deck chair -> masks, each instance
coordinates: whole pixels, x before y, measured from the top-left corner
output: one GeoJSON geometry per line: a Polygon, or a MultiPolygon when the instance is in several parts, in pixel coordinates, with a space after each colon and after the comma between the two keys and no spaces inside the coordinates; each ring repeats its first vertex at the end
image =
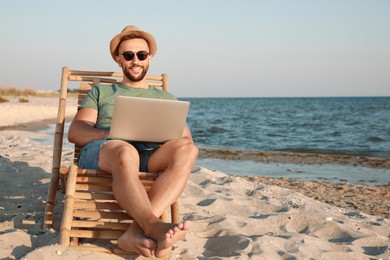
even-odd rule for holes
{"type": "MultiPolygon", "coordinates": [[[[55,132],[52,167],[52,174],[45,209],[43,228],[53,228],[54,205],[58,191],[65,193],[63,216],[60,229],[60,244],[74,248],[105,252],[106,253],[127,254],[116,246],[116,241],[132,222],[131,218],[117,203],[112,192],[112,182],[111,175],[104,172],[87,169],[78,169],[77,164],[77,158],[81,147],[74,147],[74,162],[70,165],[62,165],[62,150],[64,137],[65,112],[70,82],[80,82],[78,93],[78,104],[79,106],[87,93],[95,84],[121,82],[123,74],[114,72],[98,72],[70,70],[65,66],[62,71],[62,77],[58,113],[55,132]]],[[[178,203],[176,202],[160,217],[164,222],[179,223],[178,203]]],[[[161,87],[166,92],[168,88],[167,76],[163,74],[159,76],[146,76],[150,85],[161,87]]],[[[146,190],[150,188],[158,174],[142,172],[140,178],[146,190]]]]}

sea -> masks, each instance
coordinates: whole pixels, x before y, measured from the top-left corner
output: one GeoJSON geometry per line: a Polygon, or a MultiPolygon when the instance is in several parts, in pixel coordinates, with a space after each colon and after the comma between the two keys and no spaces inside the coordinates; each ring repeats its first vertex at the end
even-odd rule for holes
{"type": "MultiPolygon", "coordinates": [[[[187,122],[191,130],[195,143],[201,148],[210,148],[228,151],[232,150],[239,151],[252,150],[265,151],[311,153],[328,153],[344,155],[369,156],[390,158],[390,97],[305,97],[303,98],[178,98],[190,102],[190,109],[187,122]]],[[[274,164],[249,161],[234,161],[211,158],[199,158],[197,164],[213,170],[217,170],[227,173],[247,176],[258,175],[273,177],[288,177],[309,180],[329,180],[338,182],[363,183],[376,185],[390,183],[390,170],[363,167],[332,164],[319,166],[314,165],[274,164]]]]}
{"type": "Polygon", "coordinates": [[[229,150],[234,149],[294,152],[333,153],[390,157],[390,97],[335,97],[331,98],[191,98],[183,99],[191,102],[188,120],[188,124],[192,132],[195,142],[202,147],[210,147],[229,150]]]}

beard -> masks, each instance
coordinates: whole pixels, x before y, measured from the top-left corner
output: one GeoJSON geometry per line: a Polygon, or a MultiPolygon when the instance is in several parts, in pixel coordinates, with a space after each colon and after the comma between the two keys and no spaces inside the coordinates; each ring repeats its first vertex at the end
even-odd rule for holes
{"type": "Polygon", "coordinates": [[[141,66],[142,68],[142,73],[140,75],[136,76],[132,75],[130,72],[130,70],[123,66],[122,67],[123,72],[127,79],[128,78],[130,81],[134,82],[138,82],[142,80],[143,80],[147,73],[149,68],[149,65],[145,66],[141,66]]]}

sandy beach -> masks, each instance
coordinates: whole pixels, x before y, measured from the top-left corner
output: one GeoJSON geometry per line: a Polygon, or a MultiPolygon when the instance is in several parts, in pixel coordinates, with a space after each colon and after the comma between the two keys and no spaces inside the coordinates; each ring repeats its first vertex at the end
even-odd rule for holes
{"type": "MultiPolygon", "coordinates": [[[[194,169],[186,189],[179,200],[182,218],[191,220],[193,225],[185,240],[176,244],[170,259],[386,259],[390,259],[389,243],[390,231],[390,186],[341,183],[326,181],[312,182],[286,178],[277,179],[259,176],[247,177],[226,174],[220,171],[208,169],[199,164],[194,169]]],[[[124,257],[93,252],[74,250],[58,245],[58,227],[61,216],[61,207],[56,208],[56,228],[49,230],[41,230],[45,201],[50,179],[52,151],[52,146],[31,139],[41,134],[35,131],[54,121],[57,113],[58,100],[54,98],[29,98],[29,103],[18,103],[15,98],[8,103],[0,103],[0,259],[122,259],[124,257]]],[[[264,161],[275,163],[298,163],[317,164],[320,168],[322,163],[331,162],[369,167],[390,168],[390,158],[340,157],[332,155],[319,155],[256,152],[223,154],[218,151],[202,150],[201,156],[227,159],[264,161]]],[[[66,116],[72,116],[76,110],[76,100],[70,99],[68,103],[69,111],[66,116]]],[[[64,148],[64,160],[70,162],[72,157],[72,148],[64,148]]],[[[62,198],[59,194],[57,204],[61,206],[62,198]]]]}

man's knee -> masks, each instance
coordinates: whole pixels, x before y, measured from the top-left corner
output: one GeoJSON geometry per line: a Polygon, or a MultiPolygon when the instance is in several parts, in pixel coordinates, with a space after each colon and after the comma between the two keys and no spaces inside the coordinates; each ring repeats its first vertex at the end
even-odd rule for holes
{"type": "Polygon", "coordinates": [[[102,151],[103,151],[100,155],[100,162],[104,162],[105,168],[107,167],[110,168],[110,172],[116,172],[119,168],[123,168],[136,167],[138,170],[139,164],[139,155],[136,149],[132,145],[126,144],[116,143],[112,142],[114,143],[109,143],[103,146],[102,151]]]}
{"type": "MultiPolygon", "coordinates": [[[[189,140],[185,138],[181,138],[172,140],[166,143],[153,154],[150,158],[148,164],[148,169],[153,172],[162,172],[169,168],[173,168],[177,167],[182,169],[191,168],[195,162],[199,152],[197,147],[194,143],[189,140]]],[[[176,173],[188,172],[186,171],[173,171],[176,173]]]]}
{"type": "Polygon", "coordinates": [[[134,161],[138,163],[139,161],[139,155],[137,151],[134,147],[129,145],[130,146],[120,146],[116,148],[114,152],[115,156],[117,159],[117,163],[122,165],[130,162],[134,161]]]}
{"type": "Polygon", "coordinates": [[[198,147],[192,142],[190,140],[183,138],[178,142],[176,149],[176,154],[182,157],[182,156],[187,158],[196,159],[199,153],[198,147]]]}

